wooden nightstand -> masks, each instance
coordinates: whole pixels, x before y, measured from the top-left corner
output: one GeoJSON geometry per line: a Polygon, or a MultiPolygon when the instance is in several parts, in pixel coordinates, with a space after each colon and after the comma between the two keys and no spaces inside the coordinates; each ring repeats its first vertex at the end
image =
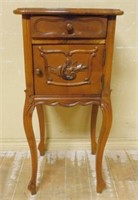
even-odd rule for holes
{"type": "Polygon", "coordinates": [[[24,126],[31,153],[32,163],[32,176],[28,187],[32,194],[36,193],[37,156],[37,150],[35,138],[32,125],[32,116],[34,108],[36,107],[40,126],[40,137],[39,150],[41,155],[44,155],[44,115],[42,105],[48,105],[52,106],[59,105],[68,107],[78,105],[92,105],[91,134],[92,153],[97,155],[96,157],[97,192],[101,192],[105,187],[105,183],[102,176],[102,160],[104,148],[110,131],[112,120],[112,112],[110,96],[110,86],[113,51],[116,15],[123,15],[122,11],[115,9],[50,9],[22,8],[14,11],[15,14],[22,14],[24,46],[25,65],[26,85],[26,97],[24,109],[24,126]],[[103,118],[102,126],[98,142],[95,139],[95,130],[98,107],[101,107],[103,118]]]}

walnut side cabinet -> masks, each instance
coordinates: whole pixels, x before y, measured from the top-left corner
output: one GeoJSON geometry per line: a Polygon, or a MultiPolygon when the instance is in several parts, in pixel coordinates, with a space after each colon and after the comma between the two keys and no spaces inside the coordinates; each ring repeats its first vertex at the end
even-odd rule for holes
{"type": "Polygon", "coordinates": [[[40,126],[40,137],[39,150],[41,155],[44,155],[44,121],[43,104],[52,106],[59,105],[69,107],[77,105],[92,105],[91,128],[91,139],[92,153],[96,155],[96,166],[97,188],[97,192],[102,192],[106,185],[102,175],[102,159],[105,145],[110,131],[112,120],[112,112],[110,96],[111,91],[110,86],[112,62],[116,17],[116,16],[124,14],[121,10],[115,9],[61,9],[27,8],[21,8],[14,10],[15,14],[22,14],[25,65],[26,89],[26,97],[24,109],[24,126],[26,135],[30,149],[32,162],[32,173],[30,182],[28,187],[32,194],[36,193],[37,158],[37,148],[32,123],[32,116],[34,108],[36,107],[40,126]],[[98,108],[101,108],[103,116],[101,131],[97,143],[95,137],[95,131],[98,108]]]}

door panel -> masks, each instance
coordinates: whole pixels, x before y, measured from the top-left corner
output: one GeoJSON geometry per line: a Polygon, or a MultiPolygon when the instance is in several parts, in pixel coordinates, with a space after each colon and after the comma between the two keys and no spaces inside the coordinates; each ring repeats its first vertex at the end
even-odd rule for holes
{"type": "Polygon", "coordinates": [[[85,95],[90,94],[100,94],[102,88],[101,79],[103,72],[103,68],[102,63],[103,57],[104,45],[33,45],[34,57],[34,74],[35,90],[35,94],[42,95],[40,94],[52,95],[56,95],[60,94],[67,95],[80,94],[80,93],[85,95]]]}

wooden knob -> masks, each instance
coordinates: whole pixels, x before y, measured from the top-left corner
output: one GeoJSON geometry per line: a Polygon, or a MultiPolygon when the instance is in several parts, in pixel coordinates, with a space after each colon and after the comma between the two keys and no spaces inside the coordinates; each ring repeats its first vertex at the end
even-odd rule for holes
{"type": "Polygon", "coordinates": [[[37,76],[42,76],[42,72],[41,69],[37,68],[36,67],[36,71],[35,71],[37,76]]]}
{"type": "Polygon", "coordinates": [[[71,34],[74,32],[74,29],[72,24],[70,23],[69,23],[66,25],[67,31],[70,35],[71,34]]]}

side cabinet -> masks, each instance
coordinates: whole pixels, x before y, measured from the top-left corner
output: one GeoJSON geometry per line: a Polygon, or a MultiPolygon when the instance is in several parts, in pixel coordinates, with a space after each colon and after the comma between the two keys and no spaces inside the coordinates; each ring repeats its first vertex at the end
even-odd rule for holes
{"type": "Polygon", "coordinates": [[[43,105],[48,105],[52,106],[59,105],[69,107],[74,106],[79,104],[83,106],[92,105],[91,126],[91,150],[93,154],[96,154],[96,166],[97,188],[97,192],[102,192],[106,185],[102,173],[102,161],[104,149],[110,130],[112,122],[112,109],[110,95],[111,91],[110,87],[112,62],[115,30],[116,16],[124,14],[121,10],[115,9],[56,9],[34,8],[18,8],[13,13],[22,15],[24,50],[25,65],[26,97],[24,108],[24,113],[23,117],[24,121],[24,126],[26,135],[30,149],[32,162],[32,168],[31,179],[28,188],[32,194],[36,194],[37,162],[37,150],[34,132],[32,122],[32,114],[35,107],[37,110],[40,127],[40,142],[38,147],[41,155],[44,155],[45,151],[44,145],[45,125],[44,120],[43,105]],[[103,116],[102,128],[97,142],[95,138],[95,132],[98,108],[101,108],[103,116]]]}

